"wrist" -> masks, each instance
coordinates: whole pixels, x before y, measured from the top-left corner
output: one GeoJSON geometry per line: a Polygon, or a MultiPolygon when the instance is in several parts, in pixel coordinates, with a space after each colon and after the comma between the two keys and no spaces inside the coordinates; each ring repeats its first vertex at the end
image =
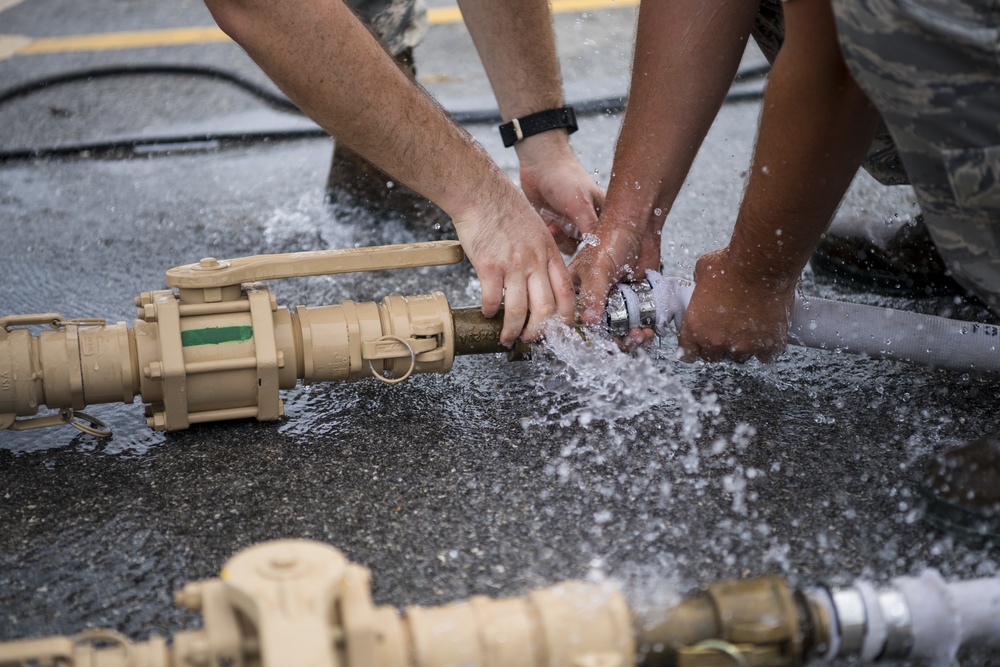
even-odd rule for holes
{"type": "Polygon", "coordinates": [[[789,292],[794,289],[814,247],[809,241],[809,235],[803,233],[801,221],[789,219],[783,222],[779,221],[780,216],[769,210],[761,214],[757,214],[757,207],[745,200],[738,216],[728,248],[728,253],[734,268],[743,280],[761,285],[771,289],[789,292]]]}
{"type": "Polygon", "coordinates": [[[529,168],[550,163],[554,160],[569,158],[576,159],[569,142],[569,136],[565,130],[559,129],[527,137],[513,146],[517,155],[519,163],[522,169],[529,168]]]}
{"type": "Polygon", "coordinates": [[[647,235],[660,233],[664,225],[668,208],[657,204],[658,198],[654,188],[625,187],[626,180],[615,178],[609,186],[604,208],[601,215],[602,222],[608,220],[617,225],[630,225],[643,234],[647,235]]]}
{"type": "Polygon", "coordinates": [[[794,266],[776,253],[764,251],[760,246],[754,247],[740,242],[735,235],[726,248],[729,269],[740,284],[756,288],[763,291],[787,293],[793,291],[803,268],[794,266]]]}
{"type": "Polygon", "coordinates": [[[457,196],[449,201],[447,206],[441,207],[451,217],[457,231],[461,232],[470,222],[490,217],[509,214],[512,209],[523,202],[529,211],[533,211],[521,191],[500,167],[495,167],[481,177],[470,179],[467,186],[457,188],[455,193],[457,196]]]}

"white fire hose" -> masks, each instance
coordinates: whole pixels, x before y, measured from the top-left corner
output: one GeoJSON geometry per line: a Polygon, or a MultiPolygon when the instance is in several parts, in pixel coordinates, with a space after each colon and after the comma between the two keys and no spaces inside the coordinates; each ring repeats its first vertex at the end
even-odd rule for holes
{"type": "MultiPolygon", "coordinates": [[[[794,345],[862,355],[872,358],[898,360],[955,371],[1000,372],[1000,326],[962,321],[899,310],[797,295],[792,311],[787,342],[794,345]]],[[[665,277],[654,271],[647,270],[647,281],[618,285],[618,292],[612,292],[607,304],[607,326],[612,335],[624,335],[629,329],[644,326],[653,328],[659,337],[665,336],[671,323],[678,332],[695,287],[692,281],[674,277],[665,277]]]]}

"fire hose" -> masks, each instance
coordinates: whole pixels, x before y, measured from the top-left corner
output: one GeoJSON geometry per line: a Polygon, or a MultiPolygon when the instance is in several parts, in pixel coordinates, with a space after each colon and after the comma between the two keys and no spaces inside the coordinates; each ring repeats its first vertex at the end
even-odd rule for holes
{"type": "Polygon", "coordinates": [[[193,667],[214,665],[276,667],[619,667],[793,667],[814,660],[852,659],[868,664],[907,659],[935,666],[948,666],[961,647],[1000,648],[1000,577],[946,583],[934,569],[915,577],[897,577],[881,588],[863,580],[846,587],[793,587],[776,575],[708,584],[699,594],[666,608],[633,610],[615,583],[565,582],[521,596],[497,600],[481,596],[439,607],[408,607],[403,614],[392,608],[372,604],[369,570],[351,563],[334,547],[306,540],[283,540],[255,545],[230,558],[218,579],[189,583],[174,596],[177,604],[202,615],[202,629],[176,633],[171,646],[159,635],[137,643],[112,630],[90,630],[77,635],[0,642],[0,667],[59,664],[71,667],[193,667]]]}
{"type": "MultiPolygon", "coordinates": [[[[344,301],[340,304],[290,309],[279,305],[262,280],[438,265],[459,262],[465,257],[457,240],[426,243],[255,256],[226,260],[210,258],[166,271],[167,289],[143,293],[134,300],[138,310],[134,326],[97,319],[71,319],[52,313],[0,317],[0,429],[22,430],[68,424],[95,436],[111,435],[106,423],[81,411],[88,405],[116,402],[132,403],[140,395],[146,407],[147,424],[155,430],[182,430],[194,424],[237,419],[277,420],[284,412],[280,392],[301,382],[352,381],[372,377],[392,385],[420,372],[449,373],[456,355],[507,352],[523,356],[531,350],[521,342],[510,351],[499,343],[502,318],[486,319],[476,307],[452,309],[442,292],[413,296],[389,295],[377,303],[344,301]],[[56,412],[38,417],[41,405],[56,412]]],[[[999,371],[999,327],[810,297],[798,297],[791,319],[789,343],[919,363],[960,371],[999,371]]],[[[606,329],[615,336],[637,326],[654,328],[658,335],[666,336],[670,323],[679,328],[694,287],[692,282],[648,272],[646,281],[619,285],[607,302],[606,329]]]]}
{"type": "MultiPolygon", "coordinates": [[[[962,372],[1000,372],[1000,326],[962,321],[907,311],[838,301],[798,294],[790,318],[787,342],[797,346],[856,354],[877,359],[888,359],[962,372]]],[[[681,278],[665,277],[654,271],[647,271],[647,279],[636,283],[618,285],[618,291],[613,291],[607,305],[608,329],[613,335],[620,336],[637,327],[653,328],[659,337],[667,336],[671,324],[679,331],[695,286],[693,282],[681,278]]]]}

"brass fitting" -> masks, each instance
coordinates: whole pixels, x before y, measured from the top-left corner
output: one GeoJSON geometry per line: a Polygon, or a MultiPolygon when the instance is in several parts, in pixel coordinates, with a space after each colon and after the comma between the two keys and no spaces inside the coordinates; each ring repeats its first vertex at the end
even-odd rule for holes
{"type": "Polygon", "coordinates": [[[799,667],[814,650],[822,652],[832,629],[829,618],[775,574],[752,579],[719,582],[708,585],[704,592],[665,611],[657,611],[646,619],[639,619],[638,646],[644,665],[679,667],[799,667]]]}

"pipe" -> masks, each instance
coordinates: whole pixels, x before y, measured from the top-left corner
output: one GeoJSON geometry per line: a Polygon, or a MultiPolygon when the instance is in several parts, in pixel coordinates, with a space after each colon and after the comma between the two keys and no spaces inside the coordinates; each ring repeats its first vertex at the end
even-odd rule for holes
{"type": "MultiPolygon", "coordinates": [[[[788,330],[788,343],[798,346],[846,352],[878,359],[898,360],[955,371],[1000,372],[1000,326],[963,321],[893,309],[838,301],[796,294],[788,330]]],[[[635,326],[652,327],[660,337],[666,336],[668,324],[679,330],[696,284],[690,281],[661,275],[649,270],[646,281],[630,284],[620,284],[609,299],[606,315],[608,330],[619,337],[635,326]]]]}

